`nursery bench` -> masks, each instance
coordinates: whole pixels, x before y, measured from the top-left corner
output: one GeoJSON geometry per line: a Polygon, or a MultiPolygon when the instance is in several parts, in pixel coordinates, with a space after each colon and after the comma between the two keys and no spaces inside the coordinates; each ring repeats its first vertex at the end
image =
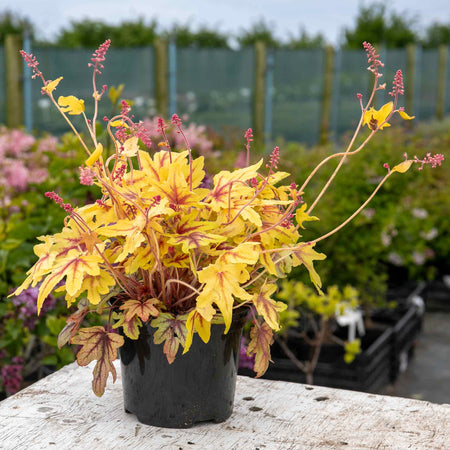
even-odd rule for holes
{"type": "Polygon", "coordinates": [[[0,403],[0,449],[7,449],[116,449],[237,449],[254,449],[363,448],[392,449],[408,448],[433,449],[450,448],[450,405],[439,405],[421,401],[277,381],[259,380],[238,376],[234,413],[228,421],[220,424],[204,423],[189,429],[163,429],[140,424],[134,416],[123,411],[119,362],[115,361],[118,377],[115,384],[109,383],[103,397],[97,398],[91,391],[92,366],[78,367],[75,362],[0,403]]]}

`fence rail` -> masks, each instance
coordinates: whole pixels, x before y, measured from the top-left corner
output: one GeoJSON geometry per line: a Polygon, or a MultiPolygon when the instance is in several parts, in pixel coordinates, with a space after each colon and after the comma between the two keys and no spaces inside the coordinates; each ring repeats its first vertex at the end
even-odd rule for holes
{"type": "MultiPolygon", "coordinates": [[[[253,127],[256,141],[268,145],[277,137],[312,144],[336,139],[344,132],[352,128],[359,119],[359,104],[356,98],[356,92],[368,96],[371,80],[364,52],[335,48],[295,50],[269,49],[262,43],[238,51],[219,49],[176,48],[174,43],[159,39],[152,48],[111,49],[101,79],[110,86],[125,83],[124,97],[134,102],[133,111],[138,119],[158,114],[167,117],[175,112],[188,116],[190,121],[210,126],[220,132],[253,127]]],[[[23,47],[37,56],[42,71],[50,80],[62,75],[64,79],[58,88],[62,95],[73,93],[87,100],[91,98],[89,61],[91,52],[87,50],[31,47],[29,40],[20,36],[7,36],[5,46],[0,49],[0,122],[12,126],[25,125],[27,129],[45,130],[58,134],[66,130],[65,124],[52,108],[47,98],[42,96],[38,87],[31,85],[29,69],[18,60],[18,50],[23,47]]],[[[387,93],[396,70],[401,69],[405,75],[406,94],[403,102],[407,110],[421,119],[443,118],[450,110],[450,64],[447,46],[425,51],[415,45],[403,49],[379,50],[385,65],[384,72],[387,92],[378,92],[376,102],[378,106],[389,100],[387,93]]],[[[110,106],[104,101],[99,114],[110,114],[110,106]]]]}

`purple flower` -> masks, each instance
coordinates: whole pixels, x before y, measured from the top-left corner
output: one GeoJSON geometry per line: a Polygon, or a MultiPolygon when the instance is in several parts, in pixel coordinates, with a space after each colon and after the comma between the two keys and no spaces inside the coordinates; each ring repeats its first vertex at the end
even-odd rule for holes
{"type": "Polygon", "coordinates": [[[253,354],[250,358],[247,354],[247,347],[244,341],[244,339],[241,340],[240,350],[239,363],[239,367],[242,368],[253,369],[254,365],[254,356],[253,354]]]}
{"type": "Polygon", "coordinates": [[[13,364],[9,365],[5,365],[5,367],[1,368],[0,372],[2,383],[3,388],[7,395],[12,395],[19,391],[23,378],[21,372],[23,368],[23,359],[19,357],[13,357],[13,364]]]}
{"type": "MultiPolygon", "coordinates": [[[[39,292],[39,286],[31,287],[23,291],[17,296],[12,298],[12,303],[19,308],[19,313],[18,315],[19,319],[23,320],[24,324],[29,330],[33,330],[37,320],[37,300],[39,292]]],[[[49,295],[44,302],[41,312],[45,313],[53,308],[55,304],[55,300],[53,296],[49,295]]]]}

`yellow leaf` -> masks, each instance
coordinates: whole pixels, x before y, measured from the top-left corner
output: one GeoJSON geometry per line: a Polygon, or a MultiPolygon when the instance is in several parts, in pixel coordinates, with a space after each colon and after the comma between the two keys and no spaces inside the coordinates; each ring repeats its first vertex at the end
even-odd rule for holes
{"type": "Polygon", "coordinates": [[[279,330],[279,319],[278,312],[284,311],[287,307],[287,304],[282,302],[276,302],[270,298],[275,292],[277,290],[277,286],[274,284],[264,284],[261,288],[260,292],[254,294],[252,301],[256,308],[258,314],[262,316],[267,324],[274,330],[277,331],[279,330]]]}
{"type": "Polygon", "coordinates": [[[296,248],[293,253],[293,266],[296,267],[302,264],[305,266],[309,273],[311,281],[313,282],[317,290],[321,293],[320,289],[322,285],[320,277],[314,268],[313,263],[314,260],[323,260],[327,257],[325,254],[316,252],[313,248],[314,245],[304,244],[296,248]]]}
{"type": "Polygon", "coordinates": [[[58,103],[62,111],[71,115],[78,115],[84,112],[85,108],[84,104],[84,100],[79,99],[74,96],[69,96],[65,97],[61,95],[58,99],[58,103]]]}
{"type": "Polygon", "coordinates": [[[382,129],[391,125],[387,123],[383,123],[388,118],[391,113],[393,109],[393,102],[389,102],[384,105],[378,111],[372,107],[367,111],[365,113],[363,119],[363,125],[367,125],[371,130],[376,130],[377,128],[382,129]]]}
{"type": "Polygon", "coordinates": [[[405,111],[401,110],[398,111],[401,117],[405,120],[411,120],[415,118],[415,116],[409,116],[405,111]]]}
{"type": "Polygon", "coordinates": [[[255,264],[258,260],[259,256],[259,243],[251,242],[245,242],[247,243],[242,243],[235,247],[234,249],[223,252],[219,258],[222,263],[231,264],[247,264],[251,265],[255,264]]]}
{"type": "Polygon", "coordinates": [[[119,246],[115,247],[122,250],[116,261],[120,262],[126,259],[128,255],[133,254],[136,250],[145,240],[145,236],[142,231],[145,225],[145,219],[141,214],[133,220],[126,219],[118,220],[117,222],[107,226],[98,228],[97,233],[102,236],[117,238],[123,236],[125,239],[123,243],[119,248],[119,246]]]}
{"type": "Polygon", "coordinates": [[[66,257],[53,267],[52,273],[47,276],[40,287],[37,302],[37,308],[39,313],[45,299],[62,279],[66,277],[65,287],[66,291],[69,296],[75,296],[79,291],[82,285],[83,280],[86,274],[95,276],[100,274],[100,264],[104,260],[98,255],[80,255],[77,250],[71,250],[66,257]]]}
{"type": "Polygon", "coordinates": [[[87,292],[86,296],[91,304],[96,305],[101,302],[101,294],[105,295],[109,293],[110,287],[115,285],[116,283],[113,277],[106,271],[102,270],[99,275],[93,276],[87,276],[83,281],[81,288],[82,293],[85,289],[87,292]]]}
{"type": "Polygon", "coordinates": [[[413,161],[411,160],[406,160],[392,168],[394,169],[391,170],[394,172],[404,173],[408,171],[411,166],[413,161]]]}
{"type": "Polygon", "coordinates": [[[125,156],[130,157],[136,156],[138,151],[139,151],[138,141],[138,137],[134,136],[126,140],[123,145],[124,149],[121,154],[125,156]]]}
{"type": "Polygon", "coordinates": [[[42,91],[48,94],[49,94],[54,91],[60,82],[63,78],[64,77],[60,77],[56,79],[47,83],[45,87],[42,88],[42,91]]]}
{"type": "Polygon", "coordinates": [[[194,331],[197,331],[202,341],[206,343],[209,342],[210,336],[210,332],[211,322],[205,319],[196,309],[190,312],[186,322],[187,333],[185,341],[183,354],[187,352],[192,344],[193,337],[194,331]]]}
{"type": "Polygon", "coordinates": [[[101,157],[103,150],[103,145],[100,143],[99,143],[94,151],[85,162],[86,166],[90,167],[91,166],[101,157]]]}
{"type": "Polygon", "coordinates": [[[243,283],[249,279],[249,275],[245,264],[224,264],[219,261],[215,264],[211,264],[204,269],[198,272],[198,278],[201,283],[205,283],[205,287],[201,293],[197,298],[197,309],[206,320],[211,320],[212,303],[216,303],[220,310],[224,319],[225,325],[225,333],[227,333],[231,324],[232,318],[232,312],[234,301],[234,297],[244,300],[251,300],[252,296],[241,287],[239,283],[243,283]]]}
{"type": "Polygon", "coordinates": [[[117,120],[109,122],[109,125],[112,127],[122,127],[129,128],[128,124],[122,120],[118,119],[120,120],[117,120]]]}
{"type": "Polygon", "coordinates": [[[316,221],[320,219],[314,216],[310,216],[307,212],[306,214],[307,205],[305,202],[301,207],[297,209],[296,214],[296,220],[298,225],[303,229],[305,229],[303,225],[303,222],[310,221],[316,221]]]}

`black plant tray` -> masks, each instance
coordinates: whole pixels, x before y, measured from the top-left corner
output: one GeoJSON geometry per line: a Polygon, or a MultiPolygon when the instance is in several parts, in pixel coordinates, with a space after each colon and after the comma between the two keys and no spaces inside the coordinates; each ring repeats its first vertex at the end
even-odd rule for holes
{"type": "Polygon", "coordinates": [[[424,298],[427,310],[427,311],[440,312],[450,312],[450,287],[442,280],[438,280],[427,283],[424,289],[422,294],[424,298]]]}
{"type": "MultiPolygon", "coordinates": [[[[344,348],[338,345],[324,345],[322,349],[318,363],[314,372],[314,384],[337,388],[370,392],[376,392],[390,382],[392,354],[392,341],[393,329],[389,328],[376,328],[368,330],[362,340],[362,351],[350,365],[344,362],[344,348]]],[[[262,377],[267,379],[305,383],[306,379],[304,373],[298,369],[290,359],[285,356],[281,348],[275,343],[272,349],[272,356],[273,364],[270,364],[266,374],[262,377]]],[[[291,339],[288,343],[289,347],[300,360],[304,360],[307,356],[308,347],[299,339],[291,339]]],[[[239,369],[239,375],[255,376],[254,372],[249,369],[239,369]]]]}
{"type": "Polygon", "coordinates": [[[391,382],[395,382],[399,374],[406,370],[409,358],[413,356],[418,337],[422,329],[423,321],[423,315],[419,309],[413,305],[408,307],[404,306],[391,311],[379,311],[372,316],[372,320],[377,324],[392,327],[392,354],[390,378],[391,382]]]}

